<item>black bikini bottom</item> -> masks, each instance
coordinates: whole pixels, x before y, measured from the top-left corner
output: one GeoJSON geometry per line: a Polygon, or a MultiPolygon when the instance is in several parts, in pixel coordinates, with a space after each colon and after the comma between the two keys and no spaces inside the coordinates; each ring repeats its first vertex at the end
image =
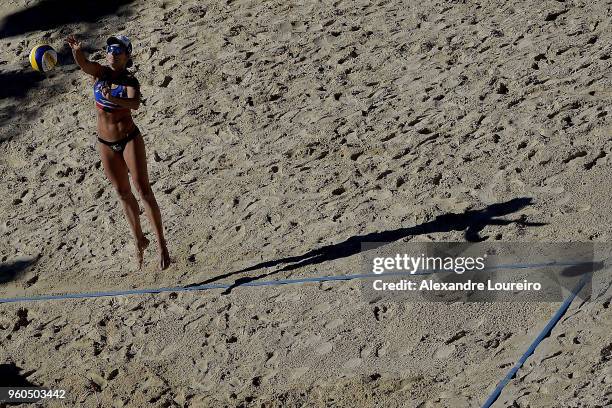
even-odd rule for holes
{"type": "Polygon", "coordinates": [[[140,134],[139,128],[135,126],[133,130],[124,138],[120,140],[111,142],[105,140],[98,137],[98,141],[108,146],[113,150],[120,153],[124,150],[128,142],[129,142],[135,138],[140,134]]]}

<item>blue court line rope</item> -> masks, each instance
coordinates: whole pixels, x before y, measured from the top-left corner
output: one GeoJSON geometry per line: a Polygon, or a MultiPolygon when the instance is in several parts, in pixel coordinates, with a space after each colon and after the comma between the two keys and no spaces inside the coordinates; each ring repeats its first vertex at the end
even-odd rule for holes
{"type": "MultiPolygon", "coordinates": [[[[199,291],[218,289],[227,289],[233,287],[252,287],[275,286],[294,284],[333,281],[344,281],[358,279],[370,279],[394,276],[424,275],[443,272],[450,272],[445,270],[439,271],[421,271],[416,273],[404,272],[385,273],[380,275],[370,274],[360,274],[303,278],[245,282],[237,285],[231,284],[206,284],[189,287],[184,286],[125,290],[109,291],[85,293],[74,293],[55,295],[44,295],[8,298],[0,298],[0,304],[5,303],[31,302],[37,301],[93,298],[112,297],[142,294],[158,294],[166,292],[176,292],[199,291]]],[[[484,270],[525,269],[532,269],[540,267],[551,267],[574,266],[585,264],[590,264],[590,262],[564,262],[550,261],[545,263],[525,264],[512,264],[500,265],[487,268],[484,270]]]]}
{"type": "Polygon", "coordinates": [[[529,347],[513,367],[497,386],[482,406],[482,408],[489,408],[497,400],[504,388],[514,377],[518,371],[526,361],[534,352],[543,339],[547,337],[566,312],[577,295],[585,285],[591,276],[591,274],[585,274],[578,283],[546,325],[534,340],[529,347]]]}

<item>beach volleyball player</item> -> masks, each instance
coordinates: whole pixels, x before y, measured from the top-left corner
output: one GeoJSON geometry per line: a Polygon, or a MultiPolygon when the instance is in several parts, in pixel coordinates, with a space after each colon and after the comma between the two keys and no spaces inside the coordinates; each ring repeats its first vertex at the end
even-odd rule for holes
{"type": "Polygon", "coordinates": [[[139,205],[131,189],[128,173],[131,174],[132,181],[143,202],[147,216],[155,232],[158,244],[160,269],[166,269],[170,263],[170,258],[163,232],[161,214],[149,182],[145,149],[143,138],[131,115],[131,110],[140,108],[140,94],[138,80],[126,69],[132,65],[131,57],[132,47],[130,40],[121,34],[107,38],[106,56],[107,66],[88,60],[81,48],[81,43],[72,35],[65,39],[72,51],[75,61],[84,72],[94,77],[94,96],[97,111],[98,150],[107,176],[117,193],[135,240],[138,265],[142,267],[144,251],[150,243],[141,230],[139,205]]]}

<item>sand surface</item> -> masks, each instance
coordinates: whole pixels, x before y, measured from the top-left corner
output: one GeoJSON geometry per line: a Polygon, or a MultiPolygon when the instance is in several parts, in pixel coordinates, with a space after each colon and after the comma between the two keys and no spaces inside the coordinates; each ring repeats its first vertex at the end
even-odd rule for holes
{"type": "MultiPolygon", "coordinates": [[[[175,286],[207,282],[230,283],[250,277],[264,280],[360,273],[363,262],[358,253],[340,257],[338,243],[375,232],[402,241],[463,241],[476,235],[494,241],[609,241],[612,237],[611,189],[612,9],[608,1],[477,2],[320,1],[288,2],[109,1],[94,15],[53,17],[50,9],[23,0],[2,2],[0,38],[0,252],[2,297],[175,286]],[[165,272],[156,271],[155,244],[147,251],[145,269],[136,272],[130,233],[113,189],[105,177],[95,147],[96,128],[91,79],[76,68],[62,40],[68,33],[79,33],[92,59],[103,62],[104,38],[119,31],[132,37],[136,72],[145,102],[133,117],[145,136],[152,185],[162,212],[174,266],[165,272]],[[45,77],[33,72],[26,63],[30,48],[45,40],[58,50],[62,65],[45,77]],[[410,229],[450,213],[487,212],[494,216],[470,226],[471,218],[419,234],[410,229]],[[522,205],[506,214],[490,210],[523,197],[522,205]],[[320,248],[329,248],[327,257],[300,257],[320,248]],[[42,12],[52,17],[36,22],[29,13],[42,12]]],[[[70,406],[301,406],[478,407],[558,308],[559,303],[422,303],[364,300],[359,281],[268,287],[238,287],[224,295],[221,290],[0,305],[0,361],[3,370],[34,384],[68,389],[70,406]]],[[[504,392],[495,407],[604,406],[611,403],[612,323],[608,307],[612,292],[603,278],[599,298],[576,303],[504,392]]]]}

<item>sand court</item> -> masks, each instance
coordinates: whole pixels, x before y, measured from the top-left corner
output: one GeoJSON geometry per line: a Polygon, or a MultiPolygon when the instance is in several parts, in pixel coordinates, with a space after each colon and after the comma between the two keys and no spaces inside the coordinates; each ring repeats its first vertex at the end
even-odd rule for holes
{"type": "MultiPolygon", "coordinates": [[[[610,127],[610,11],[607,2],[452,2],[427,3],[379,1],[298,2],[194,1],[107,1],[91,8],[70,0],[73,13],[57,13],[55,2],[13,0],[0,5],[0,299],[51,295],[63,298],[0,304],[0,377],[16,384],[67,389],[66,405],[123,407],[138,406],[481,407],[562,306],[572,287],[553,302],[428,302],[363,295],[363,280],[345,277],[364,274],[363,243],[374,243],[374,251],[415,242],[544,242],[607,243],[612,235],[608,184],[612,181],[610,127]],[[151,184],[161,211],[173,265],[159,272],[155,244],[144,252],[144,269],[135,269],[132,237],[116,193],[106,177],[96,147],[96,111],[92,94],[93,80],[78,69],[63,39],[72,32],[81,37],[87,57],[104,64],[107,36],[125,32],[134,45],[132,70],[141,84],[142,104],[132,115],[144,138],[151,184]],[[45,75],[33,71],[27,62],[30,49],[43,40],[58,50],[59,67],[45,75]],[[66,295],[111,292],[111,296],[79,298],[66,295]]],[[[605,406],[610,404],[610,277],[606,254],[597,254],[591,297],[578,296],[491,406],[605,406]]],[[[142,213],[144,234],[154,242],[153,230],[142,213]]]]}

